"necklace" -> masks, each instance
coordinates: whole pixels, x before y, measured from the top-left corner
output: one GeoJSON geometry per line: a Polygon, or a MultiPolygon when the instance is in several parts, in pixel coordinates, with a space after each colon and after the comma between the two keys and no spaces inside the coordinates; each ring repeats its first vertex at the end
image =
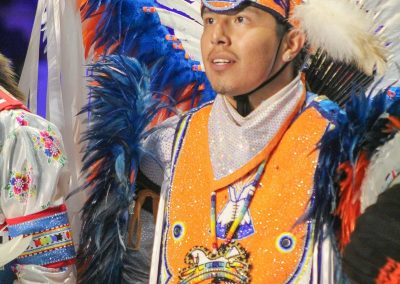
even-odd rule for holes
{"type": "MultiPolygon", "coordinates": [[[[256,173],[254,180],[252,181],[250,189],[246,198],[243,206],[241,210],[237,216],[235,216],[234,220],[230,227],[226,236],[225,243],[223,244],[227,245],[231,242],[233,237],[240,225],[246,213],[249,208],[250,204],[257,189],[261,178],[265,168],[266,162],[265,159],[259,166],[256,173]]],[[[211,233],[212,245],[213,253],[216,253],[218,249],[218,246],[216,230],[216,193],[214,190],[211,195],[211,222],[210,227],[211,233]]]]}
{"type": "Polygon", "coordinates": [[[179,284],[192,284],[199,283],[207,279],[213,279],[213,283],[250,283],[250,278],[249,271],[250,267],[249,260],[249,255],[243,246],[239,243],[232,240],[250,206],[251,202],[258,187],[266,165],[266,159],[258,166],[254,179],[251,184],[243,205],[238,215],[234,219],[228,230],[224,243],[218,248],[216,229],[216,191],[212,192],[211,197],[211,226],[212,252],[205,247],[196,246],[185,256],[185,263],[190,266],[180,271],[179,280],[179,284]]]}

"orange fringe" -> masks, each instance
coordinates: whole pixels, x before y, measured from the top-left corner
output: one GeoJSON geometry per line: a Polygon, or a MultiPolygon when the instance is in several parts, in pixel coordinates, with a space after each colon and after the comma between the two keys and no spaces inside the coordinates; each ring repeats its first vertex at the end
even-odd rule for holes
{"type": "Polygon", "coordinates": [[[390,258],[388,258],[388,260],[386,264],[380,269],[378,277],[375,280],[377,284],[400,284],[400,262],[398,262],[390,258]]]}
{"type": "Polygon", "coordinates": [[[356,220],[360,214],[360,207],[361,185],[369,162],[366,156],[365,152],[361,152],[354,167],[348,162],[343,163],[339,166],[338,170],[346,173],[346,176],[344,180],[340,182],[340,200],[335,213],[341,218],[341,229],[339,239],[339,243],[341,250],[349,243],[351,234],[355,227],[356,220]]]}
{"type": "Polygon", "coordinates": [[[87,4],[88,0],[82,0],[81,3],[81,14],[82,28],[82,32],[83,42],[85,50],[85,58],[87,58],[91,47],[93,43],[94,39],[96,35],[96,28],[101,18],[102,14],[104,10],[104,5],[100,6],[96,14],[87,19],[84,19],[84,15],[86,14],[88,8],[87,4]]]}
{"type": "Polygon", "coordinates": [[[90,172],[91,172],[89,176],[87,178],[87,182],[91,182],[92,180],[96,178],[99,171],[99,169],[102,165],[103,159],[99,159],[101,160],[96,161],[94,165],[91,168],[90,172]]]}
{"type": "MultiPolygon", "coordinates": [[[[83,41],[85,52],[85,58],[87,59],[95,38],[96,36],[96,29],[98,26],[103,13],[105,8],[103,4],[100,6],[94,15],[90,16],[90,18],[84,19],[84,15],[86,14],[88,8],[87,4],[87,0],[82,0],[80,5],[82,26],[82,33],[83,41]]],[[[105,45],[98,47],[93,50],[94,54],[94,58],[96,59],[105,54],[105,45]]],[[[108,51],[110,55],[115,49],[115,48],[119,46],[121,40],[116,40],[114,44],[113,43],[108,51]]]]}

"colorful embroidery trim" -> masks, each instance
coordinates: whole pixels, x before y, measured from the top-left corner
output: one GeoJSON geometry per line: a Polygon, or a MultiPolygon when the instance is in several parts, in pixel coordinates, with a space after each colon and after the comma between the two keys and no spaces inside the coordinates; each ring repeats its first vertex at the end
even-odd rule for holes
{"type": "MultiPolygon", "coordinates": [[[[55,261],[47,261],[47,264],[45,260],[54,253],[59,254],[56,250],[65,249],[68,251],[68,247],[73,247],[72,235],[71,233],[69,223],[68,225],[60,226],[37,234],[33,234],[32,242],[28,248],[23,254],[19,256],[19,263],[31,263],[33,257],[35,261],[39,261],[42,265],[49,264],[55,261]],[[44,256],[39,257],[38,254],[42,254],[44,256]]],[[[65,254],[60,256],[60,258],[56,262],[65,260],[71,258],[72,258],[76,255],[65,254]]]]}
{"type": "Polygon", "coordinates": [[[15,224],[11,219],[9,223],[9,234],[11,237],[15,237],[19,235],[24,235],[33,234],[33,238],[31,243],[27,250],[18,258],[18,263],[23,264],[28,264],[47,265],[75,259],[75,252],[73,244],[71,230],[67,214],[65,207],[61,206],[60,209],[63,212],[55,212],[55,214],[37,218],[40,214],[32,215],[32,218],[15,224]]]}
{"type": "Polygon", "coordinates": [[[60,140],[56,138],[56,134],[54,130],[48,125],[48,130],[40,131],[39,136],[33,136],[32,138],[34,145],[35,150],[42,150],[48,158],[48,163],[55,161],[59,163],[64,166],[66,162],[66,158],[61,151],[61,145],[60,140]]]}
{"type": "Polygon", "coordinates": [[[17,171],[10,171],[10,178],[8,184],[3,188],[7,193],[8,198],[12,199],[13,198],[17,200],[22,203],[26,201],[28,197],[32,197],[32,196],[36,195],[36,186],[32,186],[32,171],[31,167],[25,166],[21,172],[17,171]]]}
{"type": "Polygon", "coordinates": [[[18,112],[16,118],[17,123],[21,126],[27,126],[28,124],[27,120],[25,120],[25,113],[23,112],[18,112]]]}

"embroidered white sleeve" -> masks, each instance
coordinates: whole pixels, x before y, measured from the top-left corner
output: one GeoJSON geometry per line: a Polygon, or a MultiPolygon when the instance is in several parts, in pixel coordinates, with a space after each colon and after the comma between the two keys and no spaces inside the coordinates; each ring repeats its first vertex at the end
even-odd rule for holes
{"type": "Polygon", "coordinates": [[[61,205],[64,201],[64,194],[68,191],[69,177],[69,173],[66,166],[66,158],[64,155],[63,146],[59,131],[54,125],[37,116],[21,110],[13,110],[0,112],[1,136],[0,165],[1,207],[6,219],[14,218],[39,212],[46,209],[51,206],[61,205]]]}
{"type": "MultiPolygon", "coordinates": [[[[0,111],[0,210],[4,215],[5,219],[10,219],[22,217],[40,212],[48,208],[64,204],[64,196],[68,189],[69,183],[69,174],[66,164],[61,136],[57,128],[52,124],[38,116],[22,110],[0,111]]],[[[51,269],[36,265],[17,265],[17,279],[15,283],[37,283],[37,279],[41,283],[74,283],[74,267],[70,266],[58,269],[51,269]]]]}

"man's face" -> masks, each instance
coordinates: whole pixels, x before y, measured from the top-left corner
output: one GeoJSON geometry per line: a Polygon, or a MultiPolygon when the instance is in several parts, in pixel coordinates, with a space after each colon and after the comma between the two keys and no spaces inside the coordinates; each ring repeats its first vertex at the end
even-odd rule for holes
{"type": "Polygon", "coordinates": [[[201,41],[202,56],[207,76],[210,81],[213,88],[217,93],[230,96],[234,96],[244,94],[251,91],[265,81],[277,67],[274,64],[276,54],[279,43],[276,32],[276,21],[274,17],[268,13],[252,6],[249,6],[236,13],[223,14],[215,13],[205,8],[203,15],[204,29],[201,41]]]}

